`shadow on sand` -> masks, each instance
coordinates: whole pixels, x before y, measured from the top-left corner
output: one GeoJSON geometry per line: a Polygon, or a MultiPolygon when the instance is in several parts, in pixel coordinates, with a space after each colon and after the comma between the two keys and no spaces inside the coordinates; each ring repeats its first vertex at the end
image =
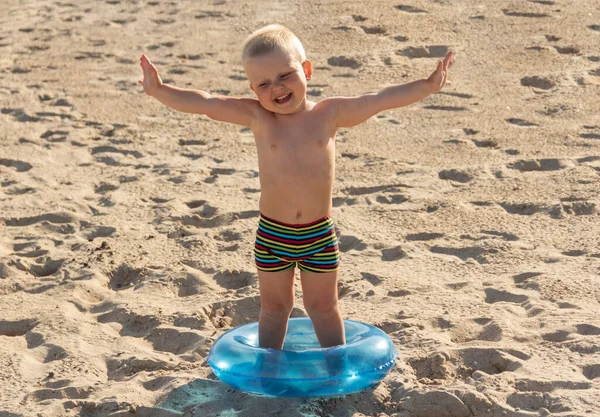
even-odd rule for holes
{"type": "Polygon", "coordinates": [[[181,416],[185,413],[186,417],[212,416],[231,417],[260,417],[269,416],[306,417],[326,414],[338,417],[351,417],[357,410],[353,407],[365,403],[372,405],[365,407],[372,410],[377,402],[373,397],[373,390],[369,389],[359,393],[340,396],[298,398],[290,398],[266,396],[246,393],[235,389],[217,380],[199,379],[173,389],[157,407],[153,407],[154,412],[164,411],[160,417],[181,416]]]}

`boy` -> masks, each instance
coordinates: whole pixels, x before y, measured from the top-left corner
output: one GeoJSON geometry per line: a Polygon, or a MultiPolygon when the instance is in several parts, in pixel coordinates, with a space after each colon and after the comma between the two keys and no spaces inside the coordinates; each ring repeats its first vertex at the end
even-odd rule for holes
{"type": "Polygon", "coordinates": [[[144,54],[141,58],[144,80],[139,82],[147,94],[175,110],[206,115],[212,119],[249,127],[254,134],[257,150],[261,190],[259,223],[255,244],[255,261],[258,271],[261,308],[259,319],[259,346],[277,349],[282,348],[294,299],[294,272],[296,264],[300,269],[304,306],[313,323],[321,347],[329,347],[345,343],[344,324],[338,308],[337,277],[339,252],[331,214],[336,132],[338,128],[355,126],[384,110],[408,105],[442,89],[446,83],[453,52],[448,53],[428,79],[387,87],[377,93],[350,98],[342,97],[325,99],[317,103],[306,99],[307,82],[312,78],[313,69],[298,38],[288,29],[280,25],[269,25],[256,31],[244,41],[243,64],[252,90],[258,99],[215,96],[203,91],[183,89],[163,84],[156,68],[144,54]]]}

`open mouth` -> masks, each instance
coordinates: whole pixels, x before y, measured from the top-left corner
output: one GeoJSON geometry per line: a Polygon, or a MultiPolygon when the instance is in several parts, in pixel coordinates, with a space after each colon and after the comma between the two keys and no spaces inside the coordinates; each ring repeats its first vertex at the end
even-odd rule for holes
{"type": "Polygon", "coordinates": [[[286,94],[278,97],[274,99],[275,102],[279,104],[282,104],[287,102],[291,99],[292,93],[290,92],[286,94]]]}

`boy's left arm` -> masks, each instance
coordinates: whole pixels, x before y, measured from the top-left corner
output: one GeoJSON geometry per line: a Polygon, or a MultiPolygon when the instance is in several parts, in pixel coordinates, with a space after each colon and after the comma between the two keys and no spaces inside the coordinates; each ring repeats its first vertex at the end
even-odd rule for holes
{"type": "Polygon", "coordinates": [[[443,60],[439,60],[436,70],[426,79],[419,80],[400,85],[393,85],[385,88],[377,93],[363,95],[359,97],[349,98],[341,97],[329,99],[330,103],[336,107],[337,123],[337,128],[355,126],[365,121],[376,114],[384,110],[406,106],[423,99],[430,95],[439,91],[446,85],[451,84],[448,80],[448,70],[452,64],[451,58],[454,52],[450,51],[443,60]]]}

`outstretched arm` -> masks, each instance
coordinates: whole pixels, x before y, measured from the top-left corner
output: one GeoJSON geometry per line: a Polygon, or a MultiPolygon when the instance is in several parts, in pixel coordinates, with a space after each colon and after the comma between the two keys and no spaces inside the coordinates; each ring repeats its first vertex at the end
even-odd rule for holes
{"type": "Polygon", "coordinates": [[[144,87],[145,92],[167,106],[175,110],[188,113],[204,114],[215,120],[233,123],[250,127],[255,119],[260,105],[257,100],[251,99],[214,96],[205,91],[184,89],[164,84],[155,66],[144,54],[139,61],[143,71],[144,79],[137,82],[144,87]]]}
{"type": "Polygon", "coordinates": [[[448,80],[448,70],[452,64],[451,60],[453,52],[450,50],[443,60],[439,60],[436,70],[426,79],[419,80],[400,85],[393,85],[385,88],[377,93],[369,94],[353,98],[347,98],[343,97],[330,99],[336,107],[337,121],[337,127],[349,127],[357,125],[365,121],[376,114],[384,110],[405,106],[423,99],[431,94],[439,91],[446,85],[452,84],[448,80]]]}

